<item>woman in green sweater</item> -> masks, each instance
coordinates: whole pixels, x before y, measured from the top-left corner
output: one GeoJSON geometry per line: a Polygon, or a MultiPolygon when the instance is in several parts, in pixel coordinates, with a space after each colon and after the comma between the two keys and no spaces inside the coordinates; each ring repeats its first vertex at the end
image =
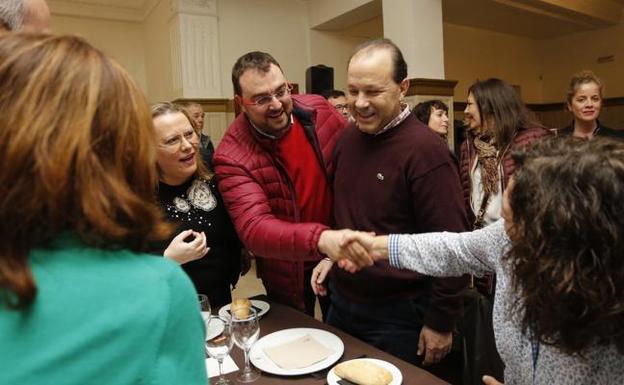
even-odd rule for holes
{"type": "Polygon", "coordinates": [[[167,238],[171,229],[162,219],[154,197],[156,176],[153,164],[155,149],[149,108],[137,86],[120,66],[79,38],[36,35],[13,35],[0,39],[0,218],[0,384],[207,384],[203,347],[203,326],[192,284],[175,263],[141,253],[150,243],[167,238]]]}

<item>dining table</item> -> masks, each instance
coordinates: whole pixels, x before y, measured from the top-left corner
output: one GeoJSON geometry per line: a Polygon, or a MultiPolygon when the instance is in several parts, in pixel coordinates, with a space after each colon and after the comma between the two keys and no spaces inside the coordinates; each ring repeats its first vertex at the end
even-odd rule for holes
{"type": "MultiPolygon", "coordinates": [[[[267,313],[262,316],[259,322],[260,328],[260,338],[276,331],[293,328],[311,328],[324,330],[334,334],[341,339],[344,345],[344,353],[338,361],[330,366],[330,368],[340,362],[363,357],[384,360],[394,365],[400,370],[403,377],[402,385],[441,385],[449,384],[426,371],[414,365],[381,350],[336,328],[311,317],[304,313],[290,307],[269,300],[264,296],[254,298],[269,302],[270,308],[267,313]]],[[[257,385],[327,385],[326,371],[294,376],[280,376],[261,371],[261,377],[250,384],[257,385]]],[[[225,377],[231,380],[233,384],[237,384],[235,377],[244,366],[244,355],[242,350],[234,346],[230,355],[240,370],[226,374],[225,377]]],[[[211,377],[211,383],[216,381],[218,377],[211,377]]]]}

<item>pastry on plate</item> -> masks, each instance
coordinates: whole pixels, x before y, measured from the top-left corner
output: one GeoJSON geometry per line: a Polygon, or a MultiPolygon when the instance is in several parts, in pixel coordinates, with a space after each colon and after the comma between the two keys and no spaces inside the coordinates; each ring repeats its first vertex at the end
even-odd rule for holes
{"type": "Polygon", "coordinates": [[[389,385],[392,381],[393,377],[390,371],[370,361],[362,359],[352,360],[341,363],[334,367],[334,373],[339,377],[359,385],[389,385]]]}
{"type": "Polygon", "coordinates": [[[230,310],[234,317],[240,319],[244,319],[248,317],[250,312],[251,304],[251,300],[244,298],[242,299],[234,299],[231,304],[230,310]]]}

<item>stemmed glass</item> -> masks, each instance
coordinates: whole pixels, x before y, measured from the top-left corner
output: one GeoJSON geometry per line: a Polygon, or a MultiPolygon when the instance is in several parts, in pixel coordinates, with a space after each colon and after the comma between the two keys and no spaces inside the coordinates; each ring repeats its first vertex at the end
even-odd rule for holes
{"type": "Polygon", "coordinates": [[[219,369],[219,379],[216,383],[216,385],[228,385],[232,383],[224,377],[222,371],[222,363],[224,358],[228,356],[233,344],[232,333],[232,324],[229,318],[227,318],[215,315],[216,316],[210,316],[209,320],[209,324],[213,326],[213,330],[219,330],[221,326],[218,325],[223,324],[223,329],[221,333],[215,336],[208,336],[209,339],[206,342],[206,350],[209,356],[216,359],[218,361],[219,369]]]}
{"type": "Polygon", "coordinates": [[[211,306],[209,301],[208,296],[207,296],[203,294],[198,294],[198,300],[200,307],[201,315],[204,322],[205,327],[206,331],[207,332],[210,319],[211,315],[211,306]]]}
{"type": "Polygon", "coordinates": [[[251,346],[255,343],[259,336],[260,329],[259,328],[258,317],[255,309],[251,308],[250,307],[248,316],[237,316],[236,312],[232,312],[232,332],[234,341],[238,347],[244,351],[245,359],[245,368],[237,377],[237,381],[244,383],[252,382],[256,380],[260,377],[260,372],[250,366],[249,353],[251,346]]]}

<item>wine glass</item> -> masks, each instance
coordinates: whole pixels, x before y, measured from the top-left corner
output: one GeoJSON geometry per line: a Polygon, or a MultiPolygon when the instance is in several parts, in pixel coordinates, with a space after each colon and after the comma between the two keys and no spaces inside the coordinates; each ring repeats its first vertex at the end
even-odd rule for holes
{"type": "Polygon", "coordinates": [[[200,307],[201,314],[205,327],[207,333],[207,331],[211,316],[211,306],[208,298],[209,297],[204,294],[198,294],[198,300],[200,307]]]}
{"type": "Polygon", "coordinates": [[[232,383],[224,377],[222,371],[222,363],[224,358],[228,356],[233,344],[232,333],[232,324],[229,318],[216,315],[214,316],[210,316],[209,323],[214,331],[222,328],[218,325],[224,326],[221,332],[215,336],[209,335],[206,344],[206,350],[209,356],[216,359],[218,361],[219,369],[219,379],[216,383],[216,385],[228,385],[232,383]]]}
{"type": "Polygon", "coordinates": [[[232,333],[234,341],[238,347],[244,351],[245,361],[245,368],[237,377],[237,381],[244,383],[252,382],[256,380],[260,377],[260,372],[250,366],[249,353],[251,346],[255,343],[259,336],[260,328],[259,330],[258,316],[254,308],[249,308],[249,314],[246,316],[232,312],[232,333]]]}

